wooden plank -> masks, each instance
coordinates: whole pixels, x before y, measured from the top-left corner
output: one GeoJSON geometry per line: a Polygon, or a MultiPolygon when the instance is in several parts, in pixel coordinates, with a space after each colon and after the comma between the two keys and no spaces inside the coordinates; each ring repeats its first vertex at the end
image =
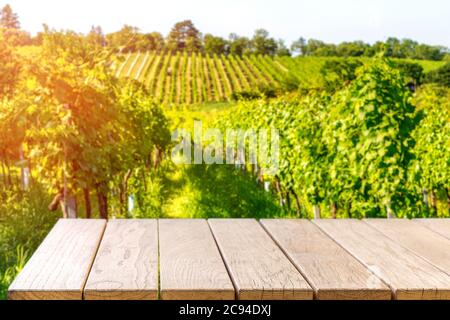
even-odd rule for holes
{"type": "Polygon", "coordinates": [[[390,288],[386,285],[368,269],[330,238],[323,233],[317,226],[306,220],[264,220],[260,222],[314,289],[316,299],[321,300],[390,300],[392,296],[390,288]]]}
{"type": "Polygon", "coordinates": [[[205,220],[159,220],[160,258],[160,292],[162,300],[233,300],[235,296],[234,288],[208,225],[205,220]]]}
{"type": "Polygon", "coordinates": [[[157,220],[111,220],[107,225],[104,236],[87,282],[84,295],[86,300],[156,300],[158,296],[158,239],[157,220]]]}
{"type": "Polygon", "coordinates": [[[84,286],[93,262],[106,225],[105,220],[82,220],[60,219],[18,276],[10,286],[7,298],[14,300],[81,300],[84,286]]]}
{"type": "Polygon", "coordinates": [[[313,290],[302,276],[256,220],[245,219],[239,220],[214,220],[208,220],[212,230],[234,283],[238,294],[238,298],[242,300],[283,299],[313,299],[313,290]]]}
{"type": "Polygon", "coordinates": [[[450,240],[430,230],[425,227],[410,220],[402,219],[393,219],[389,220],[379,219],[370,219],[365,221],[387,236],[401,245],[415,253],[440,269],[450,275],[450,240]]]}
{"type": "Polygon", "coordinates": [[[380,278],[390,286],[394,293],[396,299],[403,300],[407,300],[450,299],[450,277],[439,269],[384,235],[363,221],[351,220],[317,220],[313,222],[336,241],[380,278]]]}
{"type": "Polygon", "coordinates": [[[417,219],[415,221],[424,225],[428,228],[435,232],[440,234],[448,239],[450,239],[450,219],[417,219]]]}

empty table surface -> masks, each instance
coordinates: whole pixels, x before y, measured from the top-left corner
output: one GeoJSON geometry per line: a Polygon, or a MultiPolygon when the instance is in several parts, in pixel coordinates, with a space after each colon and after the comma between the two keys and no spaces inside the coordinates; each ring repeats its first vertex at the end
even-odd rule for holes
{"type": "Polygon", "coordinates": [[[54,227],[9,288],[8,299],[41,299],[64,300],[68,299],[161,300],[263,300],[288,299],[303,300],[320,299],[329,300],[450,299],[450,245],[449,220],[318,220],[310,221],[306,220],[201,219],[193,220],[60,220],[54,227]]]}

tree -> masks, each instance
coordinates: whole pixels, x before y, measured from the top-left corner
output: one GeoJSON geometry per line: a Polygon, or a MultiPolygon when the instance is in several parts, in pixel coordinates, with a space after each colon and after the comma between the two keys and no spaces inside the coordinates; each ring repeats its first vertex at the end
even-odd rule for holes
{"type": "Polygon", "coordinates": [[[174,51],[186,51],[191,53],[201,51],[202,47],[200,32],[195,27],[191,20],[187,20],[180,22],[176,23],[169,34],[167,41],[167,46],[169,50],[174,51]]]}
{"type": "Polygon", "coordinates": [[[424,44],[420,44],[417,42],[410,39],[404,39],[400,40],[396,38],[390,37],[384,42],[377,42],[373,47],[373,52],[383,52],[386,57],[431,60],[439,61],[444,59],[446,53],[449,49],[442,46],[432,46],[424,44]]]}
{"type": "Polygon", "coordinates": [[[20,29],[20,24],[18,19],[18,15],[13,12],[11,7],[7,3],[2,9],[0,13],[0,26],[7,29],[20,29]]]}
{"type": "Polygon", "coordinates": [[[290,57],[291,56],[291,52],[290,51],[285,44],[284,40],[280,39],[279,39],[277,43],[277,48],[276,55],[279,56],[286,56],[290,57]]]}
{"type": "Polygon", "coordinates": [[[214,36],[210,34],[206,34],[204,38],[204,44],[205,52],[208,54],[213,55],[215,54],[220,55],[227,54],[228,48],[228,42],[224,39],[223,38],[214,36]]]}
{"type": "Polygon", "coordinates": [[[114,48],[114,49],[124,53],[137,51],[137,44],[139,40],[139,29],[128,25],[125,25],[121,30],[110,34],[106,34],[106,39],[108,46],[114,48]]]}
{"type": "Polygon", "coordinates": [[[429,60],[440,61],[444,59],[445,55],[448,51],[448,48],[446,48],[442,46],[431,46],[423,44],[420,44],[416,46],[414,54],[411,58],[418,59],[429,60]]]}
{"type": "Polygon", "coordinates": [[[424,70],[422,66],[420,64],[403,61],[396,61],[395,64],[396,67],[401,70],[406,81],[413,84],[415,88],[416,87],[422,83],[424,76],[424,70]]]}
{"type": "Polygon", "coordinates": [[[426,82],[429,83],[435,83],[446,87],[450,87],[450,61],[443,66],[436,70],[434,70],[430,72],[426,75],[426,82]]]}
{"type": "Polygon", "coordinates": [[[120,31],[106,35],[106,41],[108,46],[125,53],[131,52],[146,51],[152,51],[157,50],[159,51],[164,49],[164,40],[162,35],[158,32],[146,33],[144,34],[140,32],[138,28],[125,25],[120,31]]]}
{"type": "Polygon", "coordinates": [[[245,54],[249,54],[251,51],[252,46],[251,42],[248,38],[244,37],[241,37],[236,34],[232,33],[229,37],[229,53],[233,55],[236,55],[241,56],[245,54]]]}
{"type": "Polygon", "coordinates": [[[136,45],[137,50],[140,51],[159,51],[163,50],[165,46],[164,39],[161,33],[157,32],[151,32],[153,33],[140,34],[138,37],[138,42],[136,45]]]}
{"type": "Polygon", "coordinates": [[[370,56],[370,45],[363,43],[365,42],[359,41],[355,41],[353,42],[344,42],[338,45],[336,51],[337,49],[337,55],[343,57],[353,57],[370,56]]]}
{"type": "Polygon", "coordinates": [[[291,46],[291,51],[295,53],[297,53],[303,56],[306,55],[306,45],[307,43],[305,38],[301,37],[298,40],[293,42],[291,46]]]}
{"type": "Polygon", "coordinates": [[[31,44],[31,39],[30,35],[26,32],[20,29],[20,25],[17,14],[14,13],[9,5],[6,5],[0,13],[0,32],[3,36],[2,35],[3,41],[7,42],[13,46],[20,46],[27,45],[31,44]]]}
{"type": "Polygon", "coordinates": [[[334,92],[341,89],[347,85],[352,81],[356,79],[356,70],[363,65],[361,62],[355,59],[334,59],[332,60],[327,60],[323,65],[320,70],[320,72],[324,80],[325,88],[330,92],[334,92]]]}
{"type": "Polygon", "coordinates": [[[386,40],[385,46],[386,44],[386,52],[385,56],[395,58],[405,58],[405,56],[401,49],[401,43],[399,39],[392,37],[391,37],[386,40]]]}
{"type": "Polygon", "coordinates": [[[276,54],[277,48],[277,43],[275,39],[269,37],[269,32],[264,29],[257,29],[252,39],[252,48],[254,53],[257,54],[266,55],[270,55],[272,56],[276,54]]]}
{"type": "Polygon", "coordinates": [[[102,29],[100,26],[92,26],[91,30],[90,31],[87,35],[87,41],[96,46],[102,47],[106,46],[106,39],[102,29]]]}

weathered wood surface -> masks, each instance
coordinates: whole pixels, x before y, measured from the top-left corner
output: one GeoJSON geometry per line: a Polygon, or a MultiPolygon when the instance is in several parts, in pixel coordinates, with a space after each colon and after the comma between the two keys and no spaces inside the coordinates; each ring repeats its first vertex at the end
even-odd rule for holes
{"type": "Polygon", "coordinates": [[[40,246],[22,271],[9,288],[8,299],[68,300],[82,300],[83,289],[103,234],[107,222],[100,220],[68,220],[59,220],[55,226],[40,246]]]}
{"type": "Polygon", "coordinates": [[[363,221],[349,220],[316,220],[313,222],[373,272],[390,286],[393,291],[395,298],[401,300],[434,299],[450,299],[450,277],[445,273],[436,267],[394,241],[388,238],[383,234],[363,221]]]}
{"type": "Polygon", "coordinates": [[[238,298],[242,300],[281,299],[313,299],[313,292],[310,286],[264,230],[256,220],[245,219],[241,220],[214,220],[208,220],[212,230],[237,290],[238,298]]]}
{"type": "Polygon", "coordinates": [[[157,220],[112,220],[108,224],[101,244],[85,288],[84,294],[85,300],[156,300],[158,296],[158,237],[157,220]]]}
{"type": "Polygon", "coordinates": [[[388,220],[378,219],[365,220],[368,223],[387,236],[399,244],[415,253],[426,260],[439,268],[443,271],[450,275],[450,240],[411,220],[399,219],[388,220]]]}
{"type": "Polygon", "coordinates": [[[263,220],[261,223],[313,287],[315,291],[315,298],[321,300],[390,300],[392,294],[390,289],[376,276],[341,247],[326,235],[316,226],[312,222],[305,220],[263,220]]]}
{"type": "Polygon", "coordinates": [[[194,299],[207,300],[233,300],[235,296],[235,291],[208,224],[206,220],[159,220],[160,263],[161,300],[190,300],[194,299]]]}
{"type": "Polygon", "coordinates": [[[49,299],[56,300],[77,299],[186,300],[227,299],[370,299],[450,299],[450,227],[448,219],[414,220],[316,220],[312,222],[304,220],[227,220],[214,219],[210,220],[87,220],[60,220],[55,226],[11,286],[8,293],[10,299],[49,299]]]}
{"type": "Polygon", "coordinates": [[[417,219],[416,222],[421,223],[431,230],[449,239],[450,239],[450,219],[417,219]]]}

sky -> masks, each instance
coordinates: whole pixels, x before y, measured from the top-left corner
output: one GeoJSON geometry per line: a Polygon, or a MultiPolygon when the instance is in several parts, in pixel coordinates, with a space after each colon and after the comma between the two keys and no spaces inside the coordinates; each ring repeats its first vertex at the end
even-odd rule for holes
{"type": "Polygon", "coordinates": [[[361,40],[370,43],[392,36],[399,38],[410,38],[423,43],[450,47],[450,0],[161,0],[157,1],[149,0],[0,0],[0,8],[9,3],[19,16],[22,28],[34,34],[41,30],[43,22],[56,29],[69,29],[79,32],[88,32],[92,25],[100,25],[106,33],[118,30],[125,24],[135,26],[144,32],[158,31],[166,36],[175,23],[190,18],[201,32],[226,37],[232,32],[250,37],[257,28],[267,29],[273,37],[283,39],[289,44],[300,37],[318,39],[333,43],[345,41],[361,40]]]}

